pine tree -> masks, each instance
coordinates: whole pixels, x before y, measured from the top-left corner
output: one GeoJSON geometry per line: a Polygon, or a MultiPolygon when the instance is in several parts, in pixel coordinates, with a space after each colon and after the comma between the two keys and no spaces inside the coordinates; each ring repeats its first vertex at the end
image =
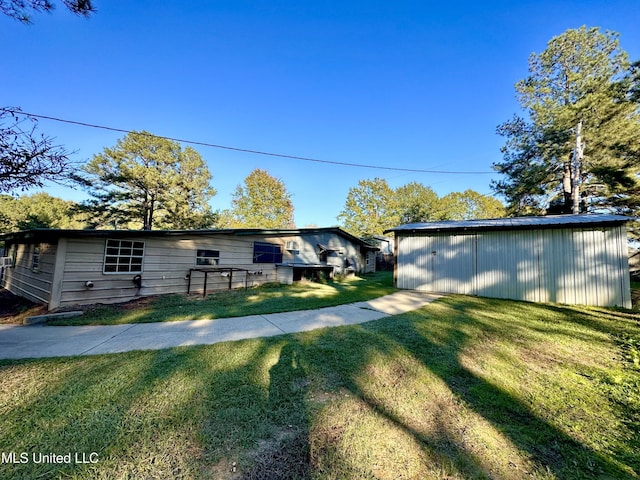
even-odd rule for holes
{"type": "Polygon", "coordinates": [[[499,126],[497,132],[506,138],[503,162],[494,164],[494,168],[504,175],[504,179],[493,183],[494,190],[506,198],[513,213],[572,213],[621,207],[629,191],[637,188],[638,164],[640,149],[636,140],[640,132],[640,123],[637,105],[630,100],[624,79],[628,74],[630,66],[627,54],[619,47],[618,34],[584,27],[574,30],[568,30],[550,41],[545,52],[532,54],[529,61],[529,76],[516,84],[519,102],[529,115],[529,120],[517,117],[499,126]]]}
{"type": "Polygon", "coordinates": [[[85,176],[84,182],[93,198],[86,207],[94,213],[98,226],[135,227],[150,230],[155,227],[178,229],[185,228],[209,228],[214,217],[207,202],[216,192],[210,185],[211,176],[205,163],[197,152],[189,146],[183,150],[178,143],[142,131],[129,133],[112,148],[105,148],[103,153],[95,156],[84,168],[85,176]]]}

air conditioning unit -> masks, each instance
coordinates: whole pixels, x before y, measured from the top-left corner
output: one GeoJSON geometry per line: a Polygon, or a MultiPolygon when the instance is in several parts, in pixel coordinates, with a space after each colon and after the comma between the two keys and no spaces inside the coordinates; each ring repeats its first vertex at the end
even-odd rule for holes
{"type": "Polygon", "coordinates": [[[298,242],[294,241],[287,241],[286,244],[285,249],[289,251],[297,251],[299,250],[299,246],[298,242]]]}
{"type": "Polygon", "coordinates": [[[5,268],[14,266],[13,265],[13,258],[11,257],[0,257],[0,267],[5,268]]]}

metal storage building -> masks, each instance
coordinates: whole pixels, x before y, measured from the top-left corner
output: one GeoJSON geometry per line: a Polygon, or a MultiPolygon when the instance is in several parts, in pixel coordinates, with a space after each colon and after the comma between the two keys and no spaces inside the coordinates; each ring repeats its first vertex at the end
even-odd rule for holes
{"type": "Polygon", "coordinates": [[[622,216],[584,214],[580,215],[567,215],[407,224],[388,230],[395,233],[396,265],[394,279],[397,288],[448,293],[454,293],[542,302],[631,307],[630,285],[627,248],[626,223],[632,218],[622,216]]]}

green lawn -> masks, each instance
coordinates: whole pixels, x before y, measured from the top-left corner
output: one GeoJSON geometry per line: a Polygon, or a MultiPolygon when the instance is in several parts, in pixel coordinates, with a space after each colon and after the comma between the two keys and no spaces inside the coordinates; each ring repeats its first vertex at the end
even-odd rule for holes
{"type": "Polygon", "coordinates": [[[183,320],[210,319],[311,309],[369,300],[394,292],[392,272],[376,272],[378,273],[351,277],[323,283],[313,282],[300,282],[292,285],[270,284],[245,290],[241,289],[211,293],[204,300],[201,296],[169,295],[143,298],[131,304],[99,306],[87,309],[83,316],[50,322],[51,325],[88,325],[157,322],[183,320]]]}
{"type": "Polygon", "coordinates": [[[97,453],[96,464],[0,464],[0,478],[76,478],[399,479],[591,479],[639,478],[640,468],[640,314],[599,308],[553,306],[451,295],[411,313],[359,325],[206,346],[90,357],[0,362],[0,452],[97,453]]]}

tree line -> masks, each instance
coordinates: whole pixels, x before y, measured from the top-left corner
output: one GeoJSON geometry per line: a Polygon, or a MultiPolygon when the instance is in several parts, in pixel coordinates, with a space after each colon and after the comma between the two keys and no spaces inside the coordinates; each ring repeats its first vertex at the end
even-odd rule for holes
{"type": "MultiPolygon", "coordinates": [[[[144,229],[269,228],[288,228],[294,226],[291,197],[282,181],[272,176],[266,170],[256,169],[246,177],[243,185],[238,185],[232,197],[231,209],[214,212],[208,202],[217,193],[211,185],[212,177],[204,160],[196,150],[190,147],[182,148],[180,143],[142,131],[129,133],[112,147],[107,147],[84,165],[77,165],[72,169],[68,163],[65,174],[41,174],[48,152],[35,162],[21,160],[27,157],[23,137],[15,136],[6,139],[13,152],[0,159],[0,167],[6,175],[0,174],[0,232],[34,228],[144,229]],[[46,180],[79,186],[87,192],[89,199],[79,204],[52,197],[45,193],[16,197],[6,194],[44,185],[46,180]],[[25,170],[21,178],[7,172],[25,170]],[[3,177],[11,180],[3,183],[3,177]]],[[[61,147],[50,145],[50,149],[58,159],[61,147]]],[[[0,132],[10,130],[15,131],[19,123],[15,123],[8,129],[0,127],[0,132]]],[[[12,119],[18,118],[17,112],[11,112],[12,119]]]]}
{"type": "Polygon", "coordinates": [[[352,187],[348,193],[344,208],[338,217],[342,225],[349,231],[361,237],[371,237],[382,234],[386,230],[402,224],[421,222],[449,220],[465,220],[477,218],[494,218],[503,217],[506,213],[504,206],[497,198],[470,190],[462,192],[453,192],[440,197],[429,187],[415,181],[394,189],[390,187],[385,179],[377,178],[371,180],[361,180],[356,187],[352,187]]]}
{"type": "MultiPolygon", "coordinates": [[[[620,47],[618,33],[582,26],[552,38],[543,52],[529,56],[529,75],[514,86],[523,113],[497,126],[497,133],[505,138],[502,160],[492,165],[502,178],[491,183],[492,192],[506,200],[506,208],[498,199],[469,190],[439,197],[431,188],[414,181],[393,190],[383,178],[363,180],[349,190],[343,209],[338,216],[341,225],[356,234],[369,237],[401,223],[522,215],[609,211],[636,216],[640,210],[640,62],[631,63],[626,52],[620,47]]],[[[207,165],[195,149],[144,131],[131,132],[84,165],[73,164],[70,152],[37,131],[37,120],[13,107],[0,108],[0,231],[36,226],[98,228],[170,229],[225,228],[285,228],[294,226],[294,207],[284,182],[256,168],[234,192],[230,209],[214,212],[208,204],[215,193],[207,165]],[[91,199],[78,205],[42,195],[15,198],[5,195],[37,188],[50,181],[83,186],[91,199]]],[[[2,11],[23,21],[24,5],[14,0],[2,11]]],[[[92,12],[91,2],[68,2],[64,5],[88,7],[81,14],[92,12]]]]}
{"type": "MultiPolygon", "coordinates": [[[[211,185],[212,177],[205,162],[197,151],[190,147],[182,148],[179,143],[143,131],[130,133],[92,158],[87,164],[78,166],[62,180],[82,186],[90,197],[80,204],[50,196],[43,192],[15,197],[7,194],[17,187],[15,177],[9,185],[0,186],[0,216],[0,232],[6,232],[36,228],[146,229],[271,228],[294,228],[294,205],[284,182],[261,169],[254,169],[234,191],[229,209],[213,211],[208,203],[217,192],[211,185]]],[[[441,198],[430,188],[414,181],[393,191],[383,178],[363,180],[349,190],[344,208],[338,217],[342,226],[357,235],[372,236],[401,223],[435,220],[496,217],[504,215],[504,207],[497,199],[470,191],[450,193],[441,198]]],[[[44,181],[57,179],[32,174],[17,186],[24,189],[44,185],[44,181]]]]}

